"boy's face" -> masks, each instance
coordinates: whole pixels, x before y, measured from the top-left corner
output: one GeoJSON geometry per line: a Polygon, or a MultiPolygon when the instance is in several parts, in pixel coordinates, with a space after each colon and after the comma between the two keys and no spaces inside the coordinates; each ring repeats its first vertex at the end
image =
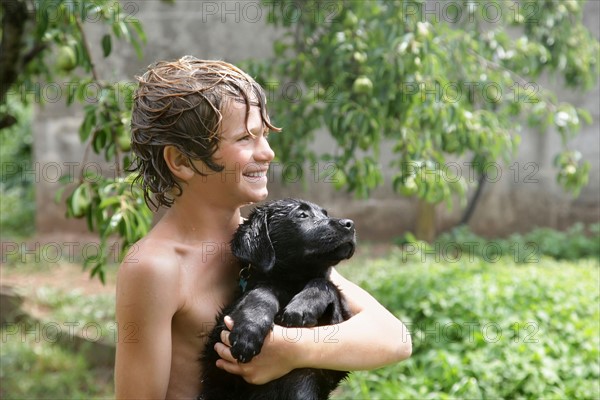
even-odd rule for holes
{"type": "Polygon", "coordinates": [[[235,101],[229,101],[222,112],[223,116],[221,127],[219,147],[213,156],[213,160],[225,168],[220,172],[210,171],[203,181],[208,187],[203,188],[206,195],[208,190],[213,195],[222,192],[225,203],[234,202],[231,206],[239,206],[264,200],[267,196],[268,171],[269,163],[274,159],[274,154],[267,141],[267,132],[266,127],[263,123],[259,107],[251,106],[247,127],[254,136],[249,135],[246,129],[246,105],[235,101]]]}

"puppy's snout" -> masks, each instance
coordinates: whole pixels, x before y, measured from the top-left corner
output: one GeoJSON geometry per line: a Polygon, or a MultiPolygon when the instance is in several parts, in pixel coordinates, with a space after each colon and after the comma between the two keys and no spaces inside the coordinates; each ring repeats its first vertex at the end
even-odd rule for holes
{"type": "Polygon", "coordinates": [[[354,228],[354,223],[352,220],[348,219],[342,219],[339,221],[341,225],[343,225],[346,229],[351,230],[354,228]]]}

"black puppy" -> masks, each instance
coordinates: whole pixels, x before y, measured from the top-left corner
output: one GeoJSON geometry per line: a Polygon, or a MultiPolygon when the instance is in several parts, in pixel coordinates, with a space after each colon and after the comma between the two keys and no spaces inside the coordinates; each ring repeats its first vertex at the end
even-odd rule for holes
{"type": "Polygon", "coordinates": [[[199,398],[203,400],[269,400],[314,400],[327,399],[332,390],[347,376],[347,372],[317,369],[297,369],[274,381],[263,385],[251,385],[238,376],[226,372],[216,367],[215,363],[219,357],[213,347],[220,339],[221,330],[226,329],[223,321],[224,315],[230,315],[235,323],[229,338],[233,356],[240,362],[248,362],[260,352],[265,338],[275,323],[289,327],[306,327],[336,324],[350,318],[351,314],[339,290],[327,277],[331,267],[353,255],[355,248],[355,233],[353,220],[331,218],[323,208],[309,202],[295,199],[286,199],[271,202],[256,208],[236,232],[231,243],[232,252],[246,266],[241,273],[241,290],[235,301],[224,309],[217,319],[217,324],[210,336],[201,360],[203,364],[202,391],[199,398]]]}

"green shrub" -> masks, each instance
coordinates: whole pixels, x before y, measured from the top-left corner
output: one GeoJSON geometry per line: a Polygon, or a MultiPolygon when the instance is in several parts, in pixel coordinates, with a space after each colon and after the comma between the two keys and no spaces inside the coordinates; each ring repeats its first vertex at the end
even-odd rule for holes
{"type": "Polygon", "coordinates": [[[588,260],[577,263],[561,262],[542,256],[538,263],[516,265],[511,257],[503,257],[495,263],[486,262],[480,258],[458,260],[453,263],[440,263],[433,252],[409,256],[398,250],[388,258],[352,267],[348,275],[376,297],[406,323],[412,335],[413,354],[410,359],[396,365],[369,372],[354,372],[337,399],[508,398],[538,399],[543,398],[599,398],[600,367],[599,363],[600,329],[599,300],[599,271],[596,260],[588,260]]]}
{"type": "MultiPolygon", "coordinates": [[[[0,224],[2,237],[16,236],[23,237],[31,235],[34,230],[35,203],[34,190],[35,173],[32,158],[32,136],[30,123],[31,117],[31,110],[13,101],[10,102],[11,112],[20,122],[8,128],[0,130],[0,159],[2,163],[2,173],[0,183],[0,224]]],[[[4,109],[0,108],[0,115],[4,109]]]]}
{"type": "MultiPolygon", "coordinates": [[[[486,239],[473,233],[467,226],[458,227],[447,233],[441,235],[432,246],[437,251],[450,250],[477,256],[487,261],[494,260],[501,255],[512,255],[517,262],[524,263],[537,262],[541,256],[548,256],[558,260],[574,260],[591,257],[600,258],[600,224],[594,224],[590,225],[587,233],[583,223],[576,223],[564,232],[549,228],[536,228],[526,234],[513,234],[503,239],[486,239]]],[[[409,237],[401,244],[414,243],[413,237],[409,237]]]]}

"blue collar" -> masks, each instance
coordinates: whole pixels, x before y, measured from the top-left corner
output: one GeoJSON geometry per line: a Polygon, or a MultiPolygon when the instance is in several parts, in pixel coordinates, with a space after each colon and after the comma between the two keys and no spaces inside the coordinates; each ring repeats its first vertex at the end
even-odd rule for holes
{"type": "Polygon", "coordinates": [[[248,266],[240,270],[239,277],[239,286],[243,292],[241,293],[245,293],[249,278],[251,273],[251,269],[252,265],[248,263],[248,266]]]}

